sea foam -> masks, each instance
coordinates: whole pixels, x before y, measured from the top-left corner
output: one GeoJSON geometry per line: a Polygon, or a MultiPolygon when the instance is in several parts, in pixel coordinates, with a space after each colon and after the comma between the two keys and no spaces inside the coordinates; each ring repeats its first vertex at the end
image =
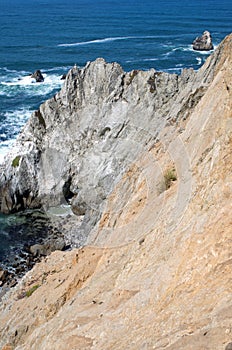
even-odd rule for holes
{"type": "Polygon", "coordinates": [[[60,88],[63,82],[60,75],[52,74],[42,73],[44,78],[44,82],[36,83],[35,79],[30,76],[26,76],[17,78],[16,77],[9,79],[0,83],[0,96],[6,96],[11,97],[20,93],[20,90],[27,95],[37,96],[42,95],[47,95],[55,89],[60,88]]]}

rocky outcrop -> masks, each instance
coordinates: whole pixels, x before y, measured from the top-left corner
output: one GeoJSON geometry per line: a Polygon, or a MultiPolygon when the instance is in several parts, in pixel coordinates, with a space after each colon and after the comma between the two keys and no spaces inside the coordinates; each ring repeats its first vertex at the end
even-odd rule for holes
{"type": "Polygon", "coordinates": [[[34,78],[36,82],[43,82],[44,80],[44,78],[40,70],[36,70],[31,76],[31,78],[34,78]]]}
{"type": "MultiPolygon", "coordinates": [[[[158,74],[150,76],[151,72],[123,73],[118,65],[109,65],[101,60],[91,63],[82,71],[71,70],[61,93],[40,108],[46,127],[32,127],[31,120],[24,131],[30,132],[31,139],[26,141],[41,148],[39,174],[46,155],[52,157],[35,136],[43,132],[44,146],[48,145],[46,135],[49,131],[51,146],[58,145],[53,137],[58,124],[63,137],[67,134],[69,121],[64,116],[73,116],[74,120],[70,126],[76,136],[75,127],[84,130],[93,123],[92,117],[97,118],[95,136],[87,129],[85,137],[78,139],[78,147],[69,139],[64,138],[63,149],[70,144],[76,151],[81,149],[86,162],[78,163],[81,152],[76,159],[73,151],[72,168],[66,173],[70,175],[57,184],[54,200],[60,198],[60,189],[66,181],[66,191],[79,209],[81,203],[74,185],[78,178],[83,205],[82,213],[87,211],[87,203],[91,203],[94,212],[95,197],[84,196],[85,190],[93,188],[99,173],[106,174],[107,166],[101,159],[105,152],[113,158],[116,153],[120,158],[123,172],[119,174],[111,189],[99,214],[100,218],[88,237],[89,245],[69,252],[54,252],[31,270],[18,285],[5,296],[0,307],[0,345],[2,349],[31,350],[76,349],[117,350],[121,349],[210,350],[230,350],[232,337],[231,320],[232,301],[231,272],[231,166],[232,125],[231,120],[232,102],[232,36],[228,36],[197,73],[184,72],[181,77],[158,74]],[[92,177],[86,175],[86,183],[91,181],[92,187],[84,187],[84,181],[76,174],[87,174],[87,166],[92,171],[92,177]],[[115,68],[118,73],[113,91],[109,92],[110,78],[115,68]],[[116,115],[119,119],[125,115],[129,117],[123,128],[118,128],[116,115]],[[107,73],[109,84],[100,85],[102,70],[107,73]],[[159,89],[165,79],[166,83],[166,94],[159,96],[159,89]],[[95,72],[93,81],[87,74],[95,72]],[[74,92],[65,96],[65,91],[74,92]],[[91,148],[94,142],[96,153],[91,148]],[[67,115],[68,105],[72,107],[67,115]],[[128,147],[132,152],[124,152],[128,147]],[[108,138],[116,141],[109,143],[108,138]],[[119,148],[119,139],[123,147],[119,148]],[[84,152],[83,144],[88,151],[84,152]]],[[[55,173],[48,172],[50,185],[55,183],[55,173]]],[[[116,160],[109,157],[111,170],[116,160]]],[[[65,157],[61,158],[65,175],[65,157]]],[[[41,190],[38,177],[38,199],[41,190]]]]}
{"type": "Polygon", "coordinates": [[[203,31],[205,32],[201,35],[203,36],[198,37],[193,41],[192,45],[194,50],[203,51],[209,51],[213,49],[213,46],[212,39],[211,35],[209,31],[203,31]]]}
{"type": "Polygon", "coordinates": [[[191,109],[197,105],[204,94],[212,78],[217,54],[208,63],[211,69],[201,70],[196,74],[192,69],[183,71],[181,75],[158,72],[153,69],[145,72],[141,71],[124,72],[120,65],[116,63],[106,63],[102,58],[88,64],[82,69],[74,68],[69,71],[61,91],[52,98],[41,105],[38,111],[34,112],[18,138],[15,146],[7,158],[0,180],[0,207],[2,212],[7,213],[32,208],[56,206],[66,202],[71,203],[73,212],[84,217],[82,229],[78,231],[84,238],[100,217],[108,195],[142,150],[148,149],[155,143],[159,141],[159,135],[166,125],[182,119],[187,119],[191,109]]]}

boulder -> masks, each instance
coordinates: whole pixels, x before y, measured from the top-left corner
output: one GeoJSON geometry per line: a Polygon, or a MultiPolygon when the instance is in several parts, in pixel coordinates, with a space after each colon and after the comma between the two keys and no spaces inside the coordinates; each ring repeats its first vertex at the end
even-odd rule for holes
{"type": "Polygon", "coordinates": [[[47,250],[45,246],[46,245],[39,244],[35,244],[31,246],[30,247],[30,252],[34,257],[39,256],[46,256],[47,254],[47,250]]]}
{"type": "Polygon", "coordinates": [[[51,254],[50,253],[57,250],[61,250],[61,251],[65,249],[65,242],[63,237],[59,237],[59,238],[50,239],[45,245],[45,246],[47,250],[47,254],[51,254]]]}
{"type": "Polygon", "coordinates": [[[203,31],[205,32],[201,35],[203,36],[198,37],[193,41],[192,45],[194,50],[203,51],[208,51],[213,49],[212,39],[211,35],[209,31],[203,31]]]}
{"type": "Polygon", "coordinates": [[[40,70],[36,70],[31,76],[32,79],[33,77],[36,81],[37,82],[43,82],[44,80],[44,78],[40,70]]]}
{"type": "Polygon", "coordinates": [[[65,247],[65,243],[64,238],[61,237],[52,239],[49,240],[43,244],[35,244],[30,246],[29,251],[33,256],[33,257],[37,257],[46,256],[50,254],[52,252],[56,250],[63,250],[65,247]]]}

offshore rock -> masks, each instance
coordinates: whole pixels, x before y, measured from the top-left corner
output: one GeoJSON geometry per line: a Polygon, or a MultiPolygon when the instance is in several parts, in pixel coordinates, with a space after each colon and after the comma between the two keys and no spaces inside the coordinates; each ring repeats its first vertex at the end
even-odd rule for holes
{"type": "Polygon", "coordinates": [[[44,80],[44,78],[40,70],[36,70],[31,76],[31,78],[34,78],[36,82],[43,82],[44,80]]]}
{"type": "Polygon", "coordinates": [[[211,35],[209,31],[203,31],[205,32],[201,35],[203,36],[198,37],[193,41],[192,45],[194,50],[203,51],[209,51],[213,49],[213,46],[212,39],[211,35]]]}

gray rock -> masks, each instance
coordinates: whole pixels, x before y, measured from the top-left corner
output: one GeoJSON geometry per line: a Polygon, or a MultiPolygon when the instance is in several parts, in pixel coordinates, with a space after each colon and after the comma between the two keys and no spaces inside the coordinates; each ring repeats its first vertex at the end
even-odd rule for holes
{"type": "Polygon", "coordinates": [[[50,254],[52,252],[56,250],[63,250],[65,247],[65,242],[63,238],[61,237],[58,238],[50,239],[45,242],[43,243],[45,244],[35,244],[31,246],[30,246],[29,250],[33,257],[46,256],[50,254]]]}
{"type": "Polygon", "coordinates": [[[33,77],[36,81],[37,82],[43,82],[44,80],[44,78],[40,70],[36,70],[31,76],[32,79],[33,77]]]}
{"type": "Polygon", "coordinates": [[[39,256],[44,256],[48,255],[47,253],[47,249],[45,245],[40,244],[37,244],[30,246],[29,250],[30,252],[34,257],[39,256]]]}
{"type": "Polygon", "coordinates": [[[192,45],[194,50],[203,51],[208,51],[213,49],[213,46],[212,39],[211,35],[209,31],[203,31],[205,32],[201,35],[203,36],[198,37],[193,41],[192,45]]]}
{"type": "MultiPolygon", "coordinates": [[[[180,75],[157,72],[157,70],[124,72],[120,65],[116,63],[107,63],[100,58],[93,62],[88,62],[84,69],[79,69],[75,66],[68,73],[61,90],[52,98],[41,105],[38,111],[34,112],[20,134],[14,147],[7,156],[0,179],[0,208],[2,212],[8,213],[31,208],[41,207],[45,209],[59,205],[70,201],[75,214],[85,216],[77,234],[82,242],[99,218],[104,207],[105,199],[116,184],[141,152],[145,151],[157,141],[159,134],[168,122],[176,122],[181,118],[187,118],[189,112],[200,100],[207,88],[207,84],[211,80],[213,69],[208,71],[200,70],[198,74],[191,69],[185,71],[180,75]]],[[[216,58],[211,58],[211,66],[215,64],[216,58]]]]}

